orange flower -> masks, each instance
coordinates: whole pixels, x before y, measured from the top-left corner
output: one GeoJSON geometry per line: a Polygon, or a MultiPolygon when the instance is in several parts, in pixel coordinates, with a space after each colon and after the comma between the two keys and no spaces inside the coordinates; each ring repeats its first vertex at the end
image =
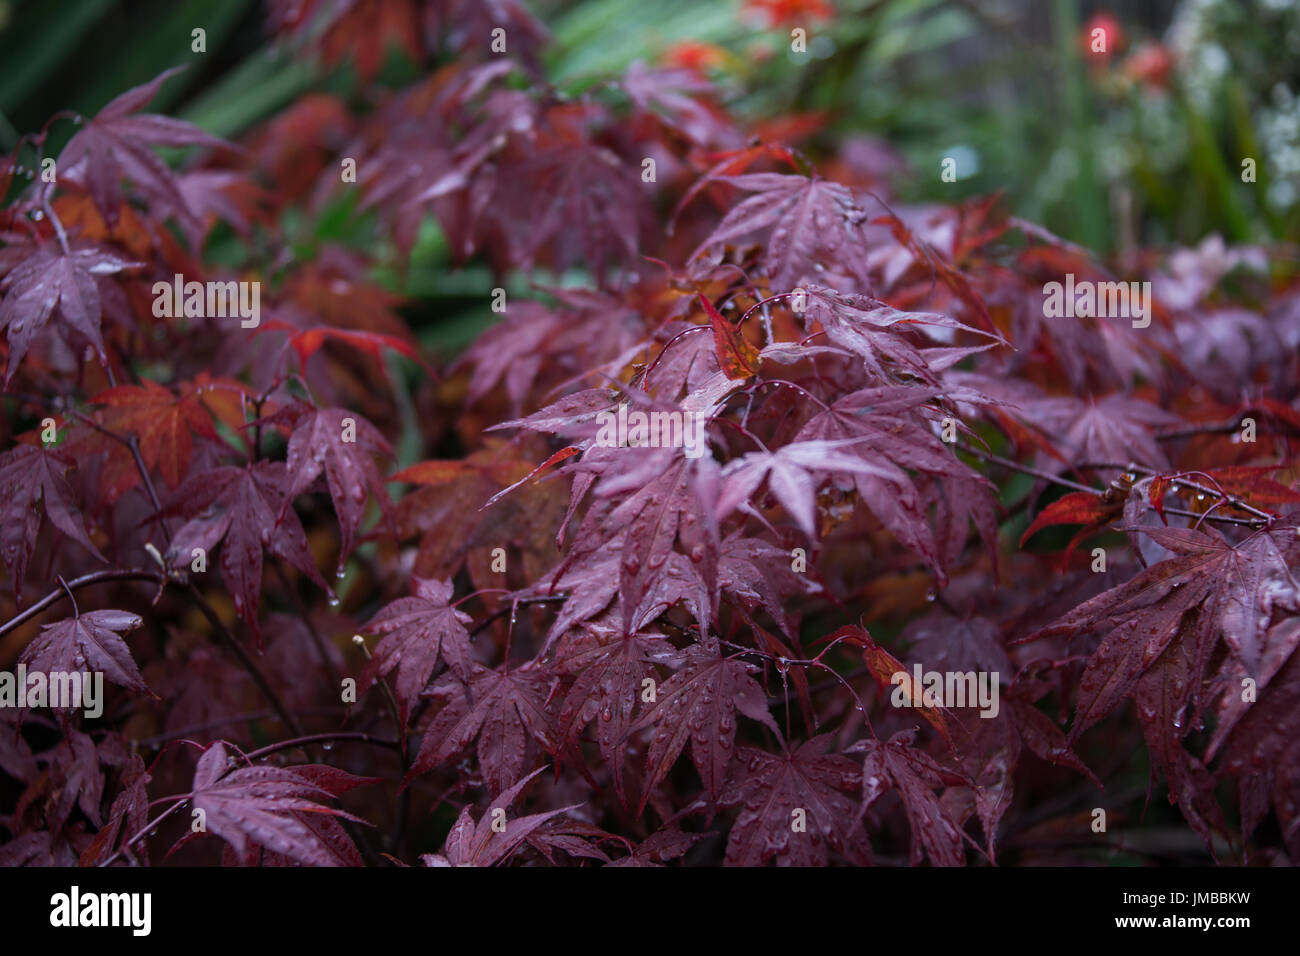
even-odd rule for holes
{"type": "Polygon", "coordinates": [[[787,24],[797,25],[814,20],[828,20],[834,17],[834,8],[828,0],[745,0],[744,7],[745,14],[756,14],[764,19],[766,27],[771,28],[787,24]]]}
{"type": "Polygon", "coordinates": [[[1084,26],[1080,41],[1081,46],[1086,56],[1097,60],[1104,61],[1123,48],[1125,36],[1117,20],[1108,12],[1102,11],[1093,15],[1084,26]]]}
{"type": "Polygon", "coordinates": [[[715,45],[693,41],[682,41],[671,45],[663,51],[661,58],[665,65],[700,72],[723,67],[728,55],[727,51],[715,45]]]}
{"type": "Polygon", "coordinates": [[[1172,53],[1164,46],[1157,44],[1145,44],[1133,52],[1124,63],[1123,72],[1136,82],[1155,88],[1164,89],[1168,87],[1168,80],[1174,64],[1172,53]]]}

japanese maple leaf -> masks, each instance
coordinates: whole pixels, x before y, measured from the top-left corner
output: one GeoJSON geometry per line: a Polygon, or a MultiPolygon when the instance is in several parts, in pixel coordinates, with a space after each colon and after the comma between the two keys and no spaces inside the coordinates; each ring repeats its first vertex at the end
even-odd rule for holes
{"type": "Polygon", "coordinates": [[[399,704],[404,728],[412,707],[427,684],[440,658],[452,667],[463,680],[468,678],[472,650],[469,634],[464,625],[472,619],[468,615],[449,606],[454,587],[451,582],[416,578],[414,596],[399,599],[385,606],[362,629],[385,635],[376,648],[360,682],[359,690],[364,693],[382,675],[397,671],[394,692],[399,704]]]}
{"type": "Polygon", "coordinates": [[[382,64],[390,46],[398,46],[412,60],[418,63],[423,59],[420,41],[419,4],[409,0],[357,0],[343,4],[313,0],[289,3],[282,0],[274,0],[268,5],[270,25],[277,32],[305,34],[305,38],[319,49],[325,62],[333,65],[350,56],[354,59],[357,72],[364,82],[369,82],[382,64]]]}
{"type": "Polygon", "coordinates": [[[967,539],[969,516],[992,550],[996,550],[996,518],[988,481],[956,459],[932,428],[940,412],[929,404],[936,392],[921,386],[901,385],[862,389],[843,396],[807,422],[796,438],[831,444],[858,437],[850,452],[872,467],[848,471],[860,499],[896,538],[942,571],[945,561],[954,560],[967,539]],[[948,496],[945,504],[952,516],[946,543],[938,512],[933,529],[927,522],[927,488],[918,478],[930,478],[930,499],[937,498],[933,485],[948,496]]]}
{"type": "Polygon", "coordinates": [[[17,708],[0,708],[0,770],[20,783],[26,784],[40,772],[29,744],[22,735],[20,725],[22,716],[17,708]]]}
{"type": "Polygon", "coordinates": [[[178,216],[192,226],[196,218],[188,206],[173,173],[151,147],[221,147],[231,145],[187,122],[156,114],[138,114],[140,110],[155,97],[163,82],[177,72],[177,68],[163,72],[147,83],[127,91],[110,102],[69,140],[58,159],[59,176],[86,186],[105,221],[111,228],[116,226],[123,198],[120,184],[124,177],[130,179],[150,205],[178,216]]]}
{"type": "Polygon", "coordinates": [[[426,729],[417,758],[406,778],[406,783],[463,750],[476,738],[478,758],[486,784],[494,790],[502,790],[523,772],[528,755],[530,739],[534,739],[549,752],[555,750],[547,704],[550,694],[550,681],[545,674],[527,667],[497,671],[471,661],[469,682],[464,684],[454,673],[443,674],[426,693],[449,698],[426,729]]]}
{"type": "Polygon", "coordinates": [[[363,518],[368,489],[386,514],[391,514],[391,501],[384,480],[374,462],[375,454],[390,455],[392,450],[385,438],[370,422],[356,413],[340,408],[315,409],[300,403],[274,414],[267,421],[291,421],[293,430],[288,443],[287,462],[288,492],[281,506],[281,518],[288,509],[293,498],[308,490],[323,470],[340,527],[342,540],[339,558],[339,571],[352,549],[363,518]]]}
{"type": "Polygon", "coordinates": [[[300,814],[323,814],[354,820],[358,818],[320,802],[352,787],[371,782],[334,768],[311,766],[292,768],[266,766],[237,766],[221,741],[210,746],[198,760],[189,799],[194,810],[202,810],[206,831],[220,836],[242,857],[252,843],[308,866],[338,866],[340,858],[321,833],[301,821],[300,814]]]}
{"type": "Polygon", "coordinates": [[[753,748],[741,747],[736,775],[719,798],[724,806],[742,805],[728,838],[725,860],[727,865],[756,866],[775,860],[782,866],[826,866],[830,848],[856,863],[866,863],[870,855],[860,828],[855,797],[860,787],[860,771],[854,761],[839,755],[827,755],[832,735],[826,734],[812,738],[797,748],[777,755],[753,748]]]}
{"type": "Polygon", "coordinates": [[[707,630],[713,618],[713,596],[696,564],[690,557],[675,551],[669,553],[663,566],[651,580],[650,586],[632,612],[629,626],[633,631],[645,627],[670,608],[681,604],[689,611],[701,633],[707,630]]]}
{"type": "Polygon", "coordinates": [[[1071,741],[1133,692],[1141,678],[1177,638],[1185,638],[1191,665],[1189,680],[1198,680],[1219,637],[1249,675],[1256,676],[1265,647],[1264,636],[1272,620],[1300,613],[1300,586],[1292,569],[1300,560],[1300,545],[1293,520],[1280,522],[1233,547],[1217,532],[1170,528],[1139,528],[1175,556],[1152,565],[1127,583],[1100,594],[1029,637],[1094,632],[1104,636],[1082,675],[1071,741]]]}
{"type": "Polygon", "coordinates": [[[988,337],[988,333],[971,328],[943,314],[903,311],[865,295],[845,294],[811,284],[806,290],[807,298],[802,317],[808,331],[819,325],[825,331],[827,340],[861,357],[865,367],[877,380],[876,384],[890,384],[901,375],[910,375],[927,384],[938,384],[937,376],[921,350],[903,334],[911,329],[941,329],[945,342],[959,331],[988,337]]]}
{"type": "Polygon", "coordinates": [[[877,644],[866,629],[856,625],[847,625],[828,636],[827,640],[837,643],[841,641],[861,648],[864,662],[871,673],[882,686],[882,692],[887,693],[890,687],[897,686],[907,706],[917,709],[920,715],[936,729],[951,747],[952,740],[946,716],[949,711],[917,682],[909,669],[886,649],[877,644]]]}
{"type": "MultiPolygon", "coordinates": [[[[1224,742],[1220,760],[1224,771],[1240,778],[1243,801],[1243,832],[1247,837],[1264,816],[1268,802],[1272,802],[1286,843],[1292,854],[1300,854],[1300,776],[1296,769],[1300,754],[1300,656],[1292,652],[1259,697],[1233,725],[1224,742]],[[1253,787],[1264,790],[1253,799],[1246,799],[1253,787]]],[[[1230,685],[1229,695],[1241,697],[1241,683],[1230,685]]]]}
{"type": "Polygon", "coordinates": [[[478,821],[474,821],[469,804],[465,806],[444,843],[442,853],[422,855],[422,862],[431,867],[462,866],[486,867],[499,864],[510,858],[543,824],[580,806],[575,805],[524,816],[511,818],[507,811],[525,785],[546,768],[537,768],[502,792],[493,800],[478,821]],[[503,829],[497,821],[505,820],[503,829]]]}
{"type": "Polygon", "coordinates": [[[1119,517],[1123,509],[1123,501],[1111,502],[1104,501],[1101,495],[1088,492],[1071,492],[1054,501],[1040,512],[1023,534],[1020,540],[1021,546],[1039,530],[1045,527],[1067,524],[1084,525],[1072,538],[1067,547],[1067,556],[1086,537],[1100,530],[1119,517]]]}
{"type": "MultiPolygon", "coordinates": [[[[599,531],[584,534],[586,523],[573,544],[578,549],[593,535],[609,540],[624,532],[619,577],[625,631],[632,631],[639,611],[645,611],[647,598],[663,575],[670,571],[669,559],[676,541],[680,540],[690,559],[711,606],[716,583],[718,536],[712,501],[716,491],[716,464],[707,456],[692,461],[674,450],[651,449],[645,458],[645,483],[611,510],[599,531]],[[656,474],[658,456],[665,451],[674,457],[666,469],[656,474]]],[[[615,474],[599,488],[597,494],[611,495],[640,482],[641,473],[630,469],[615,474]]],[[[597,449],[601,451],[626,454],[629,449],[597,449]]]]}
{"type": "Polygon", "coordinates": [[[597,745],[609,767],[616,792],[624,794],[625,740],[631,726],[633,713],[645,690],[644,680],[657,681],[658,675],[652,664],[675,660],[676,652],[662,635],[650,633],[623,635],[614,628],[591,623],[557,647],[555,668],[563,673],[576,675],[560,708],[557,720],[557,732],[562,745],[570,749],[570,759],[581,762],[578,741],[583,728],[595,721],[597,745]]]}
{"type": "MultiPolygon", "coordinates": [[[[1150,403],[1122,395],[1109,395],[1099,400],[1081,401],[1073,396],[1054,397],[1023,403],[1020,417],[1041,429],[1061,456],[1057,460],[1041,454],[1036,465],[1056,475],[1073,465],[1087,463],[1106,463],[1123,465],[1129,462],[1161,470],[1168,470],[1169,462],[1152,433],[1153,428],[1175,425],[1181,421],[1178,417],[1150,403]]],[[[1119,473],[1116,469],[1101,472],[1109,478],[1119,473]]]]}
{"type": "Polygon", "coordinates": [[[619,590],[619,569],[621,561],[621,541],[615,541],[611,546],[594,548],[575,554],[536,583],[527,593],[531,596],[551,595],[567,591],[568,595],[548,632],[546,644],[547,648],[570,628],[599,615],[610,603],[619,590]]]}
{"type": "Polygon", "coordinates": [[[328,592],[328,587],[313,562],[304,529],[292,508],[281,511],[288,493],[287,469],[283,463],[262,461],[244,468],[224,466],[190,474],[174,492],[172,508],[194,516],[175,532],[167,555],[169,566],[190,568],[196,547],[208,554],[222,542],[220,568],[236,609],[260,641],[258,618],[264,550],[284,559],[328,592]]]}
{"type": "Polygon", "coordinates": [[[912,646],[912,658],[922,660],[929,669],[944,671],[982,671],[999,674],[1006,683],[1010,683],[1015,671],[1008,656],[996,623],[990,619],[977,616],[959,618],[941,610],[933,610],[908,624],[899,639],[912,646]]]}
{"type": "Polygon", "coordinates": [[[817,593],[822,587],[806,575],[791,570],[790,552],[765,541],[743,536],[738,532],[730,535],[721,542],[718,574],[721,591],[749,612],[761,607],[769,613],[784,632],[791,633],[791,625],[787,613],[788,599],[794,595],[817,593]]]}
{"type": "MultiPolygon", "coordinates": [[[[1287,665],[1300,643],[1300,617],[1288,617],[1273,624],[1267,634],[1258,674],[1254,679],[1256,694],[1254,700],[1242,693],[1226,693],[1221,696],[1216,705],[1217,719],[1213,734],[1205,751],[1206,761],[1213,760],[1239,721],[1247,714],[1255,714],[1257,720],[1259,711],[1272,708],[1255,708],[1255,703],[1287,665]]],[[[1245,678],[1251,677],[1238,659],[1229,656],[1224,661],[1216,678],[1230,688],[1245,688],[1245,678]]]]}
{"type": "Polygon", "coordinates": [[[1199,691],[1206,660],[1196,658],[1203,644],[1191,627],[1177,636],[1154,663],[1137,681],[1134,698],[1151,758],[1150,777],[1154,785],[1161,770],[1168,781],[1170,802],[1178,804],[1186,820],[1203,839],[1212,855],[1214,851],[1213,831],[1225,831],[1222,811],[1213,797],[1214,782],[1201,762],[1183,747],[1181,741],[1191,729],[1192,722],[1187,715],[1189,706],[1199,708],[1199,691]]]}
{"type": "Polygon", "coordinates": [[[651,69],[639,60],[629,65],[619,85],[639,109],[659,115],[671,126],[700,145],[735,146],[740,138],[737,128],[724,114],[697,97],[713,93],[715,86],[694,71],[682,69],[651,69]]]}
{"type": "Polygon", "coordinates": [[[745,339],[740,331],[730,322],[720,314],[706,296],[701,293],[699,297],[711,324],[720,368],[728,378],[739,379],[748,379],[754,375],[758,366],[758,350],[745,339]]]}
{"type": "Polygon", "coordinates": [[[692,255],[697,260],[710,248],[766,232],[765,266],[777,291],[788,291],[806,276],[811,276],[823,256],[840,265],[851,275],[866,280],[862,227],[866,217],[847,187],[818,178],[776,173],[750,173],[732,176],[718,176],[714,180],[756,193],[732,209],[692,255]]]}
{"type": "Polygon", "coordinates": [[[529,147],[525,158],[509,166],[509,176],[499,176],[496,195],[490,208],[509,240],[513,265],[529,271],[544,249],[548,251],[547,263],[560,270],[580,261],[598,277],[604,276],[608,266],[634,258],[649,204],[629,165],[607,147],[581,139],[567,128],[569,117],[561,116],[557,135],[545,134],[529,147]]]}
{"type": "Polygon", "coordinates": [[[79,865],[83,867],[95,866],[105,857],[120,835],[124,837],[142,831],[148,818],[149,800],[147,786],[151,778],[146,769],[142,757],[132,753],[122,773],[122,789],[114,800],[109,813],[109,820],[79,857],[79,865]]]}
{"type": "Polygon", "coordinates": [[[36,546],[40,522],[38,502],[42,503],[47,517],[57,529],[80,544],[102,561],[102,557],[87,534],[70,486],[65,476],[69,465],[58,451],[22,444],[0,454],[0,559],[13,570],[15,596],[20,601],[27,565],[36,546]]]}
{"type": "Polygon", "coordinates": [[[102,308],[96,277],[111,275],[138,265],[101,246],[74,240],[66,253],[51,242],[31,252],[24,249],[24,257],[10,268],[0,286],[6,291],[0,306],[0,327],[6,328],[9,347],[6,383],[11,379],[39,333],[46,328],[52,315],[57,314],[65,328],[60,331],[66,340],[73,331],[95,348],[102,361],[105,353],[100,327],[102,308]]]}
{"type": "Polygon", "coordinates": [[[46,816],[52,832],[62,829],[74,807],[78,807],[96,827],[101,825],[102,815],[101,805],[105,782],[105,754],[88,735],[74,728],[70,728],[65,738],[54,749],[48,770],[51,784],[52,798],[46,808],[46,816]]]}
{"type": "Polygon", "coordinates": [[[454,578],[464,565],[482,586],[500,583],[500,577],[478,578],[479,573],[492,573],[494,549],[517,547],[521,551],[526,578],[535,579],[554,562],[556,530],[565,510],[558,485],[529,481],[534,474],[547,471],[552,463],[567,457],[564,451],[536,468],[518,444],[487,438],[486,446],[465,458],[420,462],[390,477],[390,482],[409,482],[419,486],[403,496],[395,508],[395,522],[399,538],[420,537],[412,573],[422,577],[454,578]]]}
{"type": "Polygon", "coordinates": [[[769,489],[808,537],[815,537],[815,492],[818,482],[813,472],[834,472],[892,477],[890,470],[849,453],[842,446],[854,444],[849,442],[808,441],[791,443],[773,452],[764,451],[752,452],[730,462],[722,471],[723,484],[717,507],[719,518],[724,518],[743,504],[750,502],[755,492],[766,478],[769,489]]]}
{"type": "Polygon", "coordinates": [[[965,861],[962,831],[934,792],[935,788],[966,783],[964,779],[943,769],[929,756],[910,745],[916,731],[906,730],[895,734],[885,743],[875,740],[861,741],[848,749],[865,753],[862,775],[863,812],[890,788],[896,790],[907,814],[911,831],[911,865],[918,865],[925,854],[937,866],[962,866],[965,861]]]}
{"type": "Polygon", "coordinates": [[[681,857],[696,843],[709,835],[705,833],[689,833],[673,828],[665,828],[652,834],[638,844],[629,855],[619,858],[608,865],[616,867],[658,867],[664,865],[666,861],[681,857]]]}
{"type": "Polygon", "coordinates": [[[134,435],[138,440],[140,454],[148,468],[158,468],[168,486],[174,489],[189,471],[194,435],[211,440],[218,437],[212,417],[197,391],[187,390],[179,397],[157,383],[144,379],[140,385],[117,386],[94,397],[91,402],[107,406],[100,416],[102,426],[117,433],[134,435]]]}
{"type": "Polygon", "coordinates": [[[142,691],[147,689],[122,635],[140,626],[142,619],[131,613],[115,610],[99,610],[74,614],[74,617],[43,626],[41,632],[25,649],[21,658],[32,671],[53,672],[102,672],[106,679],[121,686],[142,691]]]}
{"type": "Polygon", "coordinates": [[[716,801],[722,789],[733,754],[737,712],[777,730],[768,708],[766,694],[752,676],[753,666],[721,654],[719,648],[695,644],[687,648],[682,667],[657,689],[654,704],[628,729],[631,734],[648,727],[655,727],[648,755],[645,791],[641,803],[643,809],[653,789],[666,775],[689,741],[692,760],[711,800],[716,801]]]}

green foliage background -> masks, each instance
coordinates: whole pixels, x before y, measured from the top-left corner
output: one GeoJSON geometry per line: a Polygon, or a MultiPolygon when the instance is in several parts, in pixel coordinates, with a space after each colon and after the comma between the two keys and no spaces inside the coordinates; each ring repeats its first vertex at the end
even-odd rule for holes
{"type": "MultiPolygon", "coordinates": [[[[561,89],[578,90],[638,59],[657,61],[676,42],[712,43],[732,54],[715,74],[731,107],[750,120],[818,112],[826,124],[800,146],[819,160],[831,156],[848,135],[870,134],[903,152],[911,168],[892,185],[906,201],[947,201],[1001,190],[1011,211],[1108,255],[1151,244],[1193,244],[1216,232],[1229,241],[1295,240],[1300,231],[1300,5],[1292,0],[938,0],[834,0],[834,19],[808,22],[809,56],[789,54],[789,23],[770,27],[737,0],[534,0],[528,3],[552,31],[548,73],[561,89]],[[1173,51],[1175,68],[1167,89],[1131,78],[1124,59],[1146,43],[1173,51]],[[1101,62],[1087,63],[1082,39],[1088,18],[1104,11],[1121,25],[1125,45],[1101,62]],[[959,182],[942,183],[939,166],[946,155],[959,156],[959,182]],[[1256,159],[1257,182],[1241,182],[1242,158],[1256,159]]],[[[266,35],[262,0],[0,0],[0,151],[62,109],[92,114],[118,93],[180,63],[191,67],[168,84],[154,106],[229,138],[246,133],[309,90],[325,90],[363,104],[356,77],[346,65],[330,71],[298,57],[266,35]],[[190,32],[198,25],[207,30],[207,53],[191,53],[190,32]]],[[[483,266],[450,272],[436,227],[431,224],[409,271],[381,268],[377,277],[415,302],[410,316],[428,345],[455,351],[481,329],[481,297],[493,284],[483,266]]],[[[345,207],[290,222],[297,252],[308,256],[321,241],[371,243],[367,222],[345,207]]],[[[418,70],[394,51],[378,82],[407,83],[418,70]]],[[[208,251],[219,258],[239,256],[219,243],[208,251]]]]}

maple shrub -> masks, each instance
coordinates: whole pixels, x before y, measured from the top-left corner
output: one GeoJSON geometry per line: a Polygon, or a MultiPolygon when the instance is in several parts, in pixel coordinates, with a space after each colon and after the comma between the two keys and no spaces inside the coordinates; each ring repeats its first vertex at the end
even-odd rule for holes
{"type": "Polygon", "coordinates": [[[94,116],[59,113],[5,158],[0,196],[0,326],[5,329],[0,553],[10,586],[0,604],[0,861],[7,865],[450,865],[1286,863],[1300,855],[1300,545],[1300,284],[1289,256],[1220,243],[1142,253],[1117,266],[1006,212],[1008,200],[908,207],[852,165],[752,137],[695,69],[633,65],[623,76],[557,90],[543,76],[544,28],[512,0],[355,5],[272,0],[269,26],[301,56],[355,64],[365,95],[306,94],[236,145],[148,109],[171,72],[118,96],[94,116]],[[480,302],[484,329],[459,356],[436,355],[414,334],[406,301],[376,277],[414,271],[432,232],[452,264],[491,268],[500,285],[480,302]],[[373,83],[390,39],[426,70],[401,90],[373,83]],[[305,242],[294,224],[325,215],[350,222],[366,240],[305,242]],[[1051,283],[1098,290],[1093,307],[1048,308],[1051,283]]]}

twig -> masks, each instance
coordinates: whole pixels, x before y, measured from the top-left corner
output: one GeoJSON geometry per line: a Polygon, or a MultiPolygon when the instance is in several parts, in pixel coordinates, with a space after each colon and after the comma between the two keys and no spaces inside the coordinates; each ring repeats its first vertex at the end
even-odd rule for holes
{"type": "Polygon", "coordinates": [[[201,612],[212,627],[216,636],[238,659],[285,725],[296,736],[302,736],[302,729],[293,715],[285,706],[253,659],[220,619],[210,604],[193,582],[187,582],[187,590],[201,612]]]}
{"type": "Polygon", "coordinates": [[[131,580],[147,580],[158,582],[164,578],[160,572],[141,570],[107,570],[89,573],[65,583],[60,577],[61,587],[55,589],[38,601],[0,626],[0,636],[4,635],[49,607],[65,596],[71,598],[71,592],[79,588],[112,581],[131,580]]]}
{"type": "Polygon", "coordinates": [[[1103,493],[1103,489],[1099,489],[1089,486],[1003,458],[999,456],[976,449],[964,443],[955,443],[956,448],[997,465],[1070,488],[1074,490],[1099,495],[1103,493]]]}
{"type": "Polygon", "coordinates": [[[164,820],[188,801],[188,795],[178,795],[173,798],[177,801],[164,812],[144,825],[142,829],[121,844],[117,850],[98,864],[99,867],[106,867],[119,857],[124,851],[147,835],[164,820]]]}
{"type": "Polygon", "coordinates": [[[400,741],[377,737],[365,732],[355,731],[334,731],[296,737],[260,748],[245,755],[246,759],[250,762],[280,751],[320,742],[345,741],[357,741],[394,749],[400,748],[400,741]]]}

